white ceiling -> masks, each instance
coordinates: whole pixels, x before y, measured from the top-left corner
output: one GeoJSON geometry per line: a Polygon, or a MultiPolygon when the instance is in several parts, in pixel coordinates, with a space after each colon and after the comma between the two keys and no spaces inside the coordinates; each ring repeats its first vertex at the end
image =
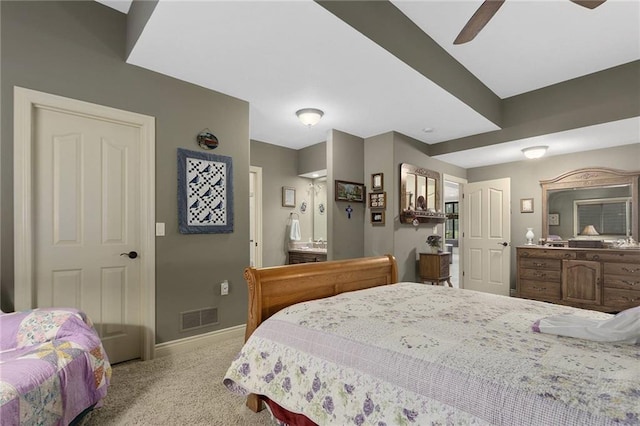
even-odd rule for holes
{"type": "MultiPolygon", "coordinates": [[[[128,59],[130,63],[248,101],[250,105],[250,138],[296,149],[324,141],[329,130],[337,129],[363,138],[394,130],[429,144],[496,130],[497,126],[311,0],[285,1],[174,1],[161,0],[128,59]],[[308,129],[296,120],[295,110],[307,107],[320,108],[326,113],[318,125],[308,129]]],[[[480,4],[480,0],[448,1],[392,1],[398,8],[501,98],[507,97],[640,59],[640,1],[609,0],[593,11],[566,0],[546,1],[508,0],[474,41],[456,47],[451,42],[480,4]]],[[[436,157],[465,168],[521,160],[520,149],[531,144],[550,145],[548,156],[640,142],[640,123],[637,118],[526,140],[517,141],[436,157]]],[[[131,1],[99,0],[126,13],[131,1]]]]}

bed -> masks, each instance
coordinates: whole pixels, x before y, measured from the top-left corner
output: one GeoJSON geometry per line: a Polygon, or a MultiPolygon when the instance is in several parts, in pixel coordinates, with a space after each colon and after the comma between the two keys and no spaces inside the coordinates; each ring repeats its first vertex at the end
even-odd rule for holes
{"type": "Polygon", "coordinates": [[[100,340],[88,317],[77,309],[42,308],[0,315],[0,417],[4,425],[67,425],[79,420],[84,413],[101,403],[106,394],[111,374],[111,367],[100,340]]]}
{"type": "Polygon", "coordinates": [[[565,313],[606,320],[610,314],[459,289],[413,283],[398,283],[395,259],[391,256],[378,257],[257,269],[248,267],[244,274],[249,286],[249,312],[245,345],[227,371],[223,382],[232,392],[249,395],[246,404],[256,412],[265,401],[278,419],[289,424],[462,424],[543,425],[640,424],[640,345],[604,343],[534,332],[531,325],[540,318],[565,313]]]}

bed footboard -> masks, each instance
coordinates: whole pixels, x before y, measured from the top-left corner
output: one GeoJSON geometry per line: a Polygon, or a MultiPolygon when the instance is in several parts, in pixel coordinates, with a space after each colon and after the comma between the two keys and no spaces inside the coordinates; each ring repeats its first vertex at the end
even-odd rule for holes
{"type": "MultiPolygon", "coordinates": [[[[248,314],[245,341],[262,322],[283,308],[300,302],[332,296],[340,293],[396,283],[397,279],[397,264],[393,255],[352,259],[261,268],[247,267],[243,273],[249,289],[248,300],[248,314]]],[[[258,396],[251,394],[247,400],[247,406],[254,411],[260,411],[262,404],[258,396]]]]}

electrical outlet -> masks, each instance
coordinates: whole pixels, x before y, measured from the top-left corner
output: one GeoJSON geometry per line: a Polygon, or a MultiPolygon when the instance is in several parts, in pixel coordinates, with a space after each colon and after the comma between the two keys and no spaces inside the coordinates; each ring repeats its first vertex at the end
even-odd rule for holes
{"type": "Polygon", "coordinates": [[[221,295],[228,295],[229,293],[229,285],[228,280],[224,280],[220,285],[221,295]]]}

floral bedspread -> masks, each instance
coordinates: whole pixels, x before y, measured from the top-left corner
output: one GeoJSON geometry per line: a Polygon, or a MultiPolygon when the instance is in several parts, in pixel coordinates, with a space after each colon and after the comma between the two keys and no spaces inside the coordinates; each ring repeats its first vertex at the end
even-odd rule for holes
{"type": "Polygon", "coordinates": [[[89,319],[83,312],[73,309],[42,309],[0,315],[0,417],[4,425],[67,425],[87,408],[99,403],[105,397],[111,374],[111,367],[100,340],[89,319]]]}
{"type": "Polygon", "coordinates": [[[532,332],[531,326],[534,320],[566,312],[604,320],[611,315],[550,304],[451,288],[412,283],[400,283],[340,295],[295,305],[279,312],[265,322],[254,332],[228,370],[223,383],[232,391],[240,394],[253,393],[264,395],[290,411],[303,414],[318,424],[395,425],[423,424],[572,425],[640,424],[640,345],[603,343],[532,332]]]}

